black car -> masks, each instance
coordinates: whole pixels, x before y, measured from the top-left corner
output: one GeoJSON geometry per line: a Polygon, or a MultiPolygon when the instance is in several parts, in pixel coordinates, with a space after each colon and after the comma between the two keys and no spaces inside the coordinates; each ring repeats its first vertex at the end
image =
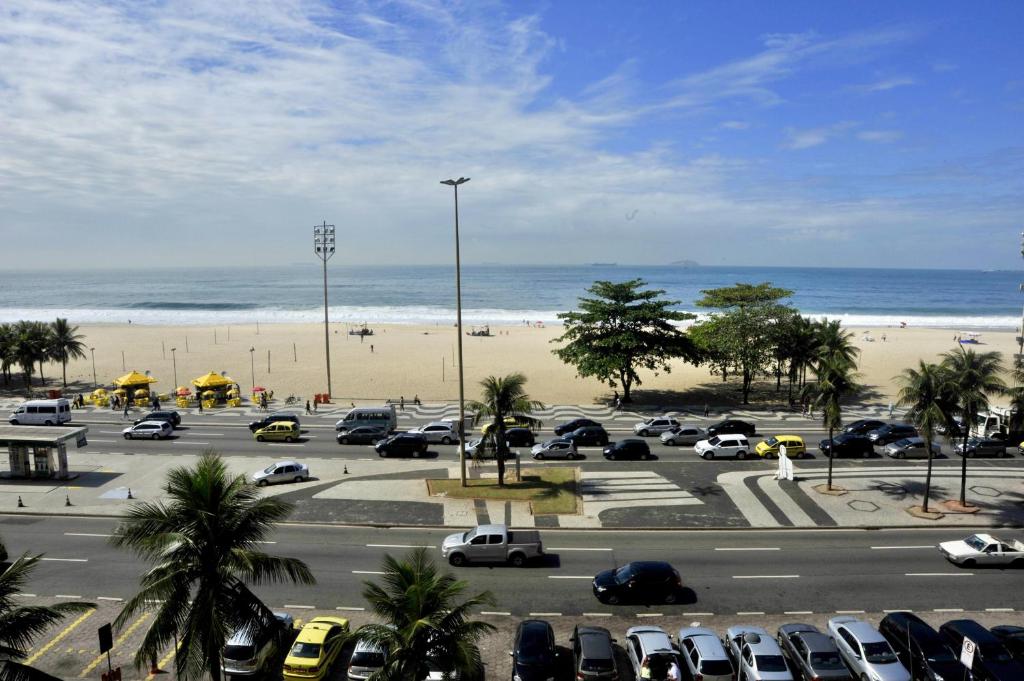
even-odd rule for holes
{"type": "Polygon", "coordinates": [[[602,426],[599,425],[595,426],[587,426],[578,428],[563,436],[563,439],[571,441],[578,446],[606,446],[609,442],[609,436],[606,430],[602,426]]]}
{"type": "Polygon", "coordinates": [[[505,430],[506,442],[509,447],[532,447],[535,443],[535,437],[533,433],[529,428],[519,427],[514,427],[505,430]]]}
{"type": "Polygon", "coordinates": [[[550,624],[542,620],[523,620],[517,628],[513,649],[510,653],[512,658],[512,678],[521,681],[546,681],[555,675],[557,660],[554,633],[550,624]]]}
{"type": "Polygon", "coordinates": [[[894,612],[886,615],[880,622],[878,630],[893,648],[904,667],[914,672],[914,678],[931,679],[937,678],[948,679],[963,679],[965,669],[944,638],[930,626],[913,613],[907,612],[894,612]]]}
{"type": "Polygon", "coordinates": [[[865,435],[871,431],[876,430],[887,424],[885,421],[870,419],[860,419],[849,424],[843,429],[842,433],[851,433],[865,435]]]}
{"type": "Polygon", "coordinates": [[[640,561],[629,563],[616,569],[602,571],[595,576],[592,584],[594,595],[603,603],[615,605],[624,602],[673,604],[679,602],[682,592],[682,583],[680,575],[669,563],[660,561],[640,561]]]}
{"type": "Polygon", "coordinates": [[[570,640],[572,645],[574,665],[573,669],[575,677],[578,681],[612,681],[618,679],[613,645],[615,641],[606,628],[598,627],[577,625],[570,640]]]}
{"type": "Polygon", "coordinates": [[[827,438],[820,441],[818,447],[822,454],[829,457],[834,456],[840,457],[859,456],[867,458],[873,455],[873,446],[870,440],[866,435],[855,433],[844,433],[834,436],[831,442],[827,438]]]}
{"type": "Polygon", "coordinates": [[[169,423],[175,428],[179,426],[181,422],[180,414],[176,411],[154,411],[150,412],[143,417],[133,422],[134,426],[144,421],[163,421],[169,423]]]}
{"type": "Polygon", "coordinates": [[[756,425],[737,419],[727,419],[711,425],[706,430],[708,438],[718,435],[729,434],[742,434],[748,437],[756,435],[756,425]]]}
{"type": "Polygon", "coordinates": [[[1024,662],[1024,627],[1011,625],[1001,625],[990,628],[991,633],[999,639],[1015,659],[1020,662],[1024,662]]]}
{"type": "Polygon", "coordinates": [[[587,418],[578,418],[566,423],[558,425],[554,429],[554,433],[560,436],[575,431],[580,428],[589,427],[602,427],[602,424],[587,418]]]}
{"type": "Polygon", "coordinates": [[[411,456],[415,458],[427,452],[428,444],[426,437],[420,433],[403,432],[395,434],[375,444],[375,450],[380,457],[395,456],[411,456]]]}
{"type": "Polygon", "coordinates": [[[974,642],[976,646],[971,669],[974,681],[1019,681],[1024,678],[1024,665],[1014,660],[1000,640],[976,621],[967,619],[948,621],[940,627],[939,632],[945,639],[950,648],[960,652],[965,637],[974,642]]]}
{"type": "Polygon", "coordinates": [[[604,447],[603,452],[604,457],[611,460],[628,459],[639,460],[637,459],[648,460],[653,458],[648,444],[646,441],[638,439],[625,439],[610,444],[604,447]]]}
{"type": "Polygon", "coordinates": [[[375,426],[359,426],[338,433],[336,439],[339,444],[375,444],[379,441],[386,438],[388,435],[384,428],[375,426]]]}
{"type": "Polygon", "coordinates": [[[886,424],[878,428],[867,433],[867,436],[874,446],[882,446],[905,438],[918,437],[918,432],[914,426],[907,424],[886,424]]]}
{"type": "Polygon", "coordinates": [[[822,633],[813,625],[796,623],[784,625],[778,629],[777,639],[780,646],[791,661],[800,678],[806,681],[853,681],[840,655],[834,641],[827,635],[822,633]]]}
{"type": "Polygon", "coordinates": [[[250,422],[249,426],[250,432],[255,432],[275,422],[282,421],[289,421],[294,422],[297,426],[300,425],[298,415],[286,412],[272,413],[259,421],[250,422]]]}

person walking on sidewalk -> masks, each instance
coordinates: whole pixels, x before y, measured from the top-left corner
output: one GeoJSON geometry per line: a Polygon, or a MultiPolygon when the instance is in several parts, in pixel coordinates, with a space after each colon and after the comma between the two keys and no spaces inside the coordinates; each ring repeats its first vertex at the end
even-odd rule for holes
{"type": "Polygon", "coordinates": [[[123,419],[127,419],[129,415],[130,403],[127,399],[126,399],[124,403],[123,415],[122,417],[123,419]]]}
{"type": "Polygon", "coordinates": [[[400,401],[399,403],[401,412],[402,411],[404,411],[404,395],[400,396],[400,401]]]}
{"type": "Polygon", "coordinates": [[[709,405],[707,402],[704,407],[703,416],[705,417],[709,417],[710,409],[709,410],[709,405]]]}
{"type": "Polygon", "coordinates": [[[307,399],[305,406],[305,413],[308,415],[312,414],[312,410],[311,408],[310,401],[307,399]]]}

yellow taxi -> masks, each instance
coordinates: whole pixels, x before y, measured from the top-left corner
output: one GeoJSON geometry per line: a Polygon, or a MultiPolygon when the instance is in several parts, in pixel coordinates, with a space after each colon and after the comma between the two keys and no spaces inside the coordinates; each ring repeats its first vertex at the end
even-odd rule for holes
{"type": "Polygon", "coordinates": [[[806,452],[806,447],[804,441],[800,436],[792,435],[777,435],[768,438],[758,443],[755,448],[755,453],[762,458],[776,458],[779,456],[780,446],[785,446],[787,456],[791,458],[802,458],[806,452]]]}
{"type": "Polygon", "coordinates": [[[343,646],[345,636],[349,630],[348,619],[321,615],[312,619],[302,627],[283,664],[283,674],[285,681],[302,681],[317,680],[325,678],[343,646]]]}
{"type": "MultiPolygon", "coordinates": [[[[529,421],[511,416],[504,417],[505,428],[510,428],[517,427],[524,428],[528,428],[532,425],[529,421]]],[[[481,431],[482,435],[486,436],[489,435],[494,426],[493,420],[489,420],[482,426],[481,431]]]]}
{"type": "Polygon", "coordinates": [[[254,438],[258,441],[284,441],[290,443],[298,439],[300,434],[300,429],[299,425],[291,421],[275,421],[262,428],[255,431],[254,438]]]}

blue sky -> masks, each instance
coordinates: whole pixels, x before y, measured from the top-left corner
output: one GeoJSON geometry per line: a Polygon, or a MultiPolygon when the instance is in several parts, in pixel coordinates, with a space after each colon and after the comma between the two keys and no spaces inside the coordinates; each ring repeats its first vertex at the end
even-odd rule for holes
{"type": "Polygon", "coordinates": [[[0,8],[0,220],[8,267],[111,266],[146,252],[160,265],[288,263],[311,259],[309,229],[323,218],[337,225],[341,248],[335,263],[446,263],[451,261],[451,195],[437,180],[464,175],[474,179],[460,191],[464,258],[471,261],[664,263],[685,258],[707,263],[849,266],[1018,268],[1018,234],[1024,227],[1024,3],[884,2],[433,2],[287,2],[59,3],[8,0],[0,8]]]}

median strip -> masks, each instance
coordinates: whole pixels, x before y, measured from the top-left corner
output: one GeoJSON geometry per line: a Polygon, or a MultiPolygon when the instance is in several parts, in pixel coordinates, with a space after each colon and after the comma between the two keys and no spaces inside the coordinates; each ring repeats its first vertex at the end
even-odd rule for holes
{"type": "Polygon", "coordinates": [[[103,538],[107,538],[115,536],[111,534],[91,533],[81,533],[65,532],[64,536],[94,537],[103,538]]]}

